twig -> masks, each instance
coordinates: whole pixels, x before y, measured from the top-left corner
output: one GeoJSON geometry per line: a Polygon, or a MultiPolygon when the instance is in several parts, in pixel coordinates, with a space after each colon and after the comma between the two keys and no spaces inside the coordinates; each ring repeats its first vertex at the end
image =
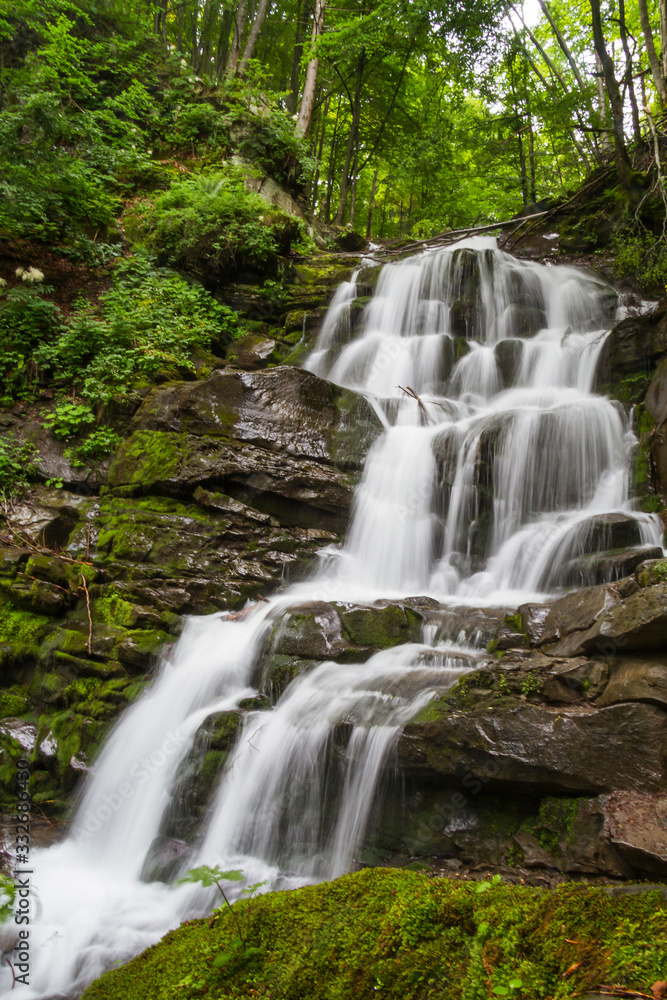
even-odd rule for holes
{"type": "Polygon", "coordinates": [[[90,607],[89,593],[85,576],[82,572],[81,577],[86,599],[88,621],[89,627],[88,640],[87,647],[88,655],[91,655],[92,649],[92,621],[90,607]]]}
{"type": "Polygon", "coordinates": [[[413,388],[409,386],[404,387],[400,386],[396,386],[407,395],[417,401],[420,410],[422,411],[429,422],[435,423],[435,421],[428,412],[425,406],[420,398],[413,388]]]}

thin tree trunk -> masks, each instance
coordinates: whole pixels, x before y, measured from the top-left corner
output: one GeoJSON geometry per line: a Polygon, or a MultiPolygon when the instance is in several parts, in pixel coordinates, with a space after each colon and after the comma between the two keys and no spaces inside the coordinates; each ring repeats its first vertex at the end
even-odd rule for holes
{"type": "Polygon", "coordinates": [[[220,80],[224,73],[228,61],[229,51],[229,36],[233,17],[232,12],[225,9],[222,13],[215,58],[215,63],[214,70],[216,79],[220,80]]]}
{"type": "Polygon", "coordinates": [[[345,163],[341,179],[341,186],[339,203],[335,221],[335,225],[342,225],[350,182],[350,169],[353,152],[356,146],[359,125],[361,88],[365,58],[365,49],[362,48],[359,57],[357,76],[357,82],[353,106],[352,124],[347,147],[345,163]]]}
{"type": "Polygon", "coordinates": [[[378,168],[376,168],[374,174],[370,198],[367,222],[366,231],[366,239],[371,239],[373,217],[375,204],[375,197],[377,188],[378,172],[378,168]]]}
{"type": "Polygon", "coordinates": [[[358,148],[355,148],[353,171],[353,178],[351,188],[350,219],[349,218],[350,227],[354,230],[356,206],[357,184],[358,179],[357,174],[358,152],[358,148]]]}
{"type": "Polygon", "coordinates": [[[629,48],[625,15],[625,0],[619,0],[619,28],[622,45],[626,61],[626,77],[629,97],[631,106],[634,138],[636,142],[641,142],[641,131],[639,113],[634,86],[633,77],[633,72],[632,55],[629,48]]]}
{"type": "MultiPolygon", "coordinates": [[[[319,65],[319,58],[315,55],[308,63],[302,96],[295,131],[297,135],[306,136],[309,127],[315,102],[319,65]]],[[[311,37],[311,43],[314,47],[323,32],[324,24],[324,17],[327,0],[316,0],[311,37]]]]}
{"type": "Polygon", "coordinates": [[[240,0],[236,10],[234,22],[233,37],[226,71],[227,77],[232,77],[236,75],[239,58],[241,50],[242,38],[245,26],[247,10],[247,0],[240,0]]]}
{"type": "Polygon", "coordinates": [[[260,0],[254,20],[246,44],[238,71],[240,75],[245,75],[247,70],[249,61],[252,57],[253,52],[262,27],[269,4],[269,0],[260,0]]]}
{"type": "Polygon", "coordinates": [[[661,50],[661,60],[662,76],[667,89],[667,0],[659,0],[660,24],[661,50]]]}
{"type": "Polygon", "coordinates": [[[648,12],[647,0],[638,0],[640,21],[651,73],[661,108],[667,104],[667,88],[660,61],[656,52],[655,45],[648,12]]]}
{"type": "Polygon", "coordinates": [[[602,68],[606,90],[610,100],[615,162],[618,176],[624,187],[629,188],[630,184],[630,164],[624,137],[623,122],[623,100],[618,83],[615,76],[613,61],[606,48],[601,19],[600,0],[589,0],[592,16],[593,35],[596,52],[599,57],[602,68]]]}
{"type": "Polygon", "coordinates": [[[301,0],[299,0],[296,14],[295,41],[291,68],[290,79],[289,93],[286,99],[286,106],[290,114],[294,115],[297,109],[298,102],[299,82],[299,70],[303,47],[302,15],[305,10],[301,0]]]}
{"type": "Polygon", "coordinates": [[[558,42],[570,65],[576,80],[582,91],[585,91],[585,84],[579,72],[577,65],[565,40],[556,24],[545,0],[539,0],[539,3],[553,30],[558,42]]]}

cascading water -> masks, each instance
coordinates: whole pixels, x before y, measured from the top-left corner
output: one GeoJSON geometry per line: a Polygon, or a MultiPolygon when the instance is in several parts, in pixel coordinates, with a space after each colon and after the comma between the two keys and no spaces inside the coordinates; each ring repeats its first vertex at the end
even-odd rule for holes
{"type": "MultiPolygon", "coordinates": [[[[280,615],[300,601],[357,601],[428,594],[443,602],[515,605],[576,581],[576,560],[609,547],[605,516],[623,515],[631,544],[660,544],[657,520],[633,511],[628,496],[628,466],[634,440],[626,415],[616,404],[592,393],[597,356],[616,312],[616,298],[606,285],[575,270],[521,263],[495,249],[493,241],[479,240],[382,268],[375,293],[355,330],[350,307],[357,293],[356,276],[338,289],[307,367],[320,376],[367,394],[387,427],[368,455],[346,546],[325,561],[317,578],[294,587],[239,622],[219,614],[191,621],[143,699],[127,711],[111,735],[86,784],[69,839],[35,857],[33,881],[41,911],[32,931],[31,987],[18,987],[21,996],[70,996],[111,963],[130,957],[189,915],[205,911],[211,897],[202,891],[146,880],[184,782],[184,768],[204,721],[254,695],[256,664],[280,615]]],[[[291,683],[272,710],[249,712],[212,804],[194,840],[170,863],[171,872],[203,863],[242,868],[249,881],[267,880],[267,888],[288,887],[348,871],[370,820],[381,775],[402,726],[439,690],[447,689],[481,653],[436,642],[427,629],[422,642],[396,646],[357,664],[323,663],[291,683]]]]}

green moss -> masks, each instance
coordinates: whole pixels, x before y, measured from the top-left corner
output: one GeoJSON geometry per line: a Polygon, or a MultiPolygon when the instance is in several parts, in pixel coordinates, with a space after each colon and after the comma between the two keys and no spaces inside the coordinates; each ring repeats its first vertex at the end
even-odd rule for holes
{"type": "Polygon", "coordinates": [[[98,621],[104,624],[119,627],[131,627],[136,624],[137,616],[134,606],[129,602],[123,599],[117,594],[111,594],[93,601],[91,607],[93,621],[98,621]]]}
{"type": "Polygon", "coordinates": [[[109,482],[112,487],[126,484],[139,487],[148,487],[156,482],[164,481],[177,472],[186,449],[187,435],[182,433],[140,430],[122,444],[116,452],[109,471],[109,482]]]}
{"type": "Polygon", "coordinates": [[[11,688],[0,691],[0,718],[4,718],[23,715],[28,709],[29,703],[24,691],[18,685],[11,688]]]}
{"type": "Polygon", "coordinates": [[[518,978],[524,1000],[564,999],[596,989],[600,983],[622,982],[625,987],[645,993],[652,982],[662,978],[667,951],[667,900],[657,891],[614,898],[602,888],[571,884],[552,890],[497,884],[480,893],[475,883],[458,883],[413,872],[384,869],[367,869],[334,881],[289,892],[270,894],[235,904],[249,944],[259,952],[220,970],[213,968],[214,957],[238,935],[229,913],[219,912],[212,927],[204,920],[187,922],[126,966],[108,972],[87,990],[83,1000],[171,1000],[207,996],[221,1000],[268,995],[277,1000],[366,1000],[380,996],[393,1000],[483,1000],[518,978]]]}
{"type": "Polygon", "coordinates": [[[368,646],[378,649],[389,648],[400,643],[419,640],[422,618],[411,609],[392,606],[384,608],[363,608],[348,610],[340,607],[340,615],[344,630],[351,641],[359,646],[368,646]]]}
{"type": "Polygon", "coordinates": [[[32,612],[18,610],[13,608],[9,605],[0,606],[0,642],[10,642],[31,647],[38,646],[48,630],[53,627],[52,620],[45,616],[33,614],[32,612]]]}

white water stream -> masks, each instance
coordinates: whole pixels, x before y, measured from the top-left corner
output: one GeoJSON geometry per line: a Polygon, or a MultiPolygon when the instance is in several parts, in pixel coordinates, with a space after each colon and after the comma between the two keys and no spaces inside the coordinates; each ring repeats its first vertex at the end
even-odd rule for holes
{"type": "MultiPolygon", "coordinates": [[[[612,294],[599,280],[570,269],[521,263],[495,250],[493,240],[478,241],[385,267],[358,329],[353,327],[350,307],[358,292],[354,280],[339,287],[307,369],[368,395],[387,427],[368,455],[345,548],[328,554],[317,577],[292,588],[241,621],[227,621],[222,613],[190,621],[145,696],[118,721],[86,783],[70,836],[60,845],[35,853],[32,883],[41,907],[31,930],[31,987],[17,987],[16,997],[72,996],[104,969],[135,954],[191,914],[206,912],[211,893],[142,879],[174,802],[181,766],[205,720],[255,694],[257,655],[284,608],[309,600],[371,601],[427,594],[446,602],[515,605],[557,590],[576,559],[609,547],[603,515],[619,513],[634,544],[661,544],[656,519],[633,511],[628,498],[628,468],[634,440],[626,413],[616,404],[592,393],[597,357],[616,310],[612,294]]],[[[476,652],[437,643],[425,641],[398,646],[356,664],[325,662],[293,681],[272,710],[250,712],[195,841],[176,860],[182,871],[199,863],[242,869],[250,882],[267,879],[267,888],[289,887],[337,875],[353,867],[372,814],[380,778],[403,725],[439,690],[445,689],[473,664],[476,652]]],[[[5,966],[0,988],[8,993],[12,978],[5,966]]]]}

